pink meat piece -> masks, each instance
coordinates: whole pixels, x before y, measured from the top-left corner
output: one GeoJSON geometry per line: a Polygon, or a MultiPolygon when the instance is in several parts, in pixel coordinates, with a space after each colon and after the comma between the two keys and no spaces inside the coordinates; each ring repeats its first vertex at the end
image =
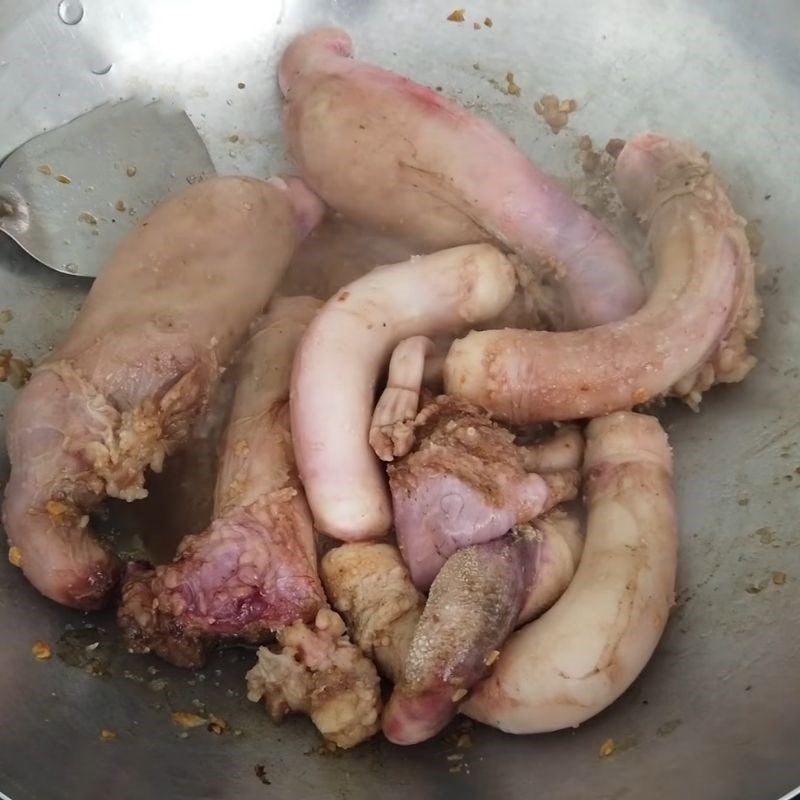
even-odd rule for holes
{"type": "Polygon", "coordinates": [[[118,617],[131,651],[153,652],[180,666],[199,666],[216,638],[235,637],[262,642],[270,633],[297,620],[311,622],[324,603],[324,594],[317,574],[315,542],[311,518],[293,462],[288,409],[289,382],[293,353],[308,323],[321,304],[307,297],[276,300],[265,317],[256,325],[242,362],[215,493],[215,519],[204,533],[185,537],[173,563],[149,570],[131,569],[123,586],[123,600],[118,617]]]}
{"type": "Polygon", "coordinates": [[[518,526],[503,538],[461,549],[449,558],[434,580],[427,602],[405,653],[396,654],[402,661],[399,680],[384,712],[382,727],[388,738],[396,744],[414,744],[434,736],[456,715],[459,705],[473,687],[494,668],[504,642],[515,627],[539,615],[553,605],[568,586],[576,570],[583,546],[583,537],[577,515],[566,512],[555,511],[531,525],[518,526]]]}
{"type": "Polygon", "coordinates": [[[449,558],[433,582],[425,608],[415,630],[403,667],[402,678],[396,686],[383,715],[382,726],[385,735],[395,744],[415,744],[436,735],[455,716],[458,706],[471,687],[487,674],[500,647],[513,629],[524,601],[531,578],[528,573],[535,565],[537,540],[511,533],[493,541],[461,549],[449,558]]]}
{"type": "Polygon", "coordinates": [[[286,98],[285,127],[290,154],[311,186],[325,201],[351,219],[419,242],[431,250],[492,239],[520,255],[528,271],[538,271],[538,284],[551,284],[550,294],[560,295],[560,310],[550,322],[558,327],[583,328],[623,318],[642,305],[644,293],[640,277],[628,255],[603,224],[576,203],[556,181],[542,173],[500,130],[434,91],[397,74],[353,59],[353,45],[346,31],[324,27],[299,36],[287,47],[279,67],[279,85],[286,98]]]}
{"type": "Polygon", "coordinates": [[[109,598],[119,572],[118,559],[92,535],[88,515],[106,495],[131,501],[145,496],[145,471],[160,471],[165,458],[184,442],[194,421],[203,410],[221,372],[246,333],[249,323],[261,312],[282,275],[299,240],[322,218],[322,203],[297,179],[265,181],[231,177],[206,180],[166,199],[121,243],[97,280],[66,339],[38,367],[11,409],[7,427],[11,472],[3,507],[3,525],[26,576],[41,593],[60,603],[83,609],[100,608],[109,598]]]}
{"type": "Polygon", "coordinates": [[[760,325],[761,309],[755,286],[755,269],[745,234],[745,221],[734,211],[723,185],[706,158],[692,145],[647,133],[629,141],[617,159],[614,178],[623,202],[645,225],[658,276],[650,296],[642,309],[625,319],[586,330],[559,333],[510,329],[472,332],[452,345],[444,366],[445,391],[486,407],[495,417],[519,426],[537,422],[595,417],[634,407],[665,395],[681,397],[692,407],[698,409],[703,393],[715,384],[741,381],[756,363],[748,348],[760,325]]]}
{"type": "Polygon", "coordinates": [[[515,525],[535,519],[548,505],[548,486],[541,476],[525,471],[522,451],[516,447],[511,433],[492,422],[487,414],[473,405],[454,398],[441,396],[421,411],[416,421],[417,446],[409,455],[391,464],[388,469],[397,540],[414,582],[419,588],[426,590],[448,557],[461,548],[502,537],[515,525]]]}
{"type": "Polygon", "coordinates": [[[374,269],[335,294],[312,322],[298,350],[293,369],[291,399],[292,430],[298,468],[318,530],[343,541],[374,539],[385,535],[391,525],[391,508],[385,473],[368,440],[378,380],[398,343],[414,335],[442,335],[469,328],[498,314],[511,300],[516,282],[513,266],[496,248],[488,244],[462,246],[374,269]]]}

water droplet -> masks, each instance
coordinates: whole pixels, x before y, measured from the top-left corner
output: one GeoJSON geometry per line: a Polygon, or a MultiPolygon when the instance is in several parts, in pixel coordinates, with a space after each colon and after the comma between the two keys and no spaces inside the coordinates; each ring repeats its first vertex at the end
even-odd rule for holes
{"type": "Polygon", "coordinates": [[[107,64],[99,67],[92,68],[91,71],[94,74],[100,76],[108,74],[112,68],[112,63],[107,64]]]}
{"type": "Polygon", "coordinates": [[[71,25],[78,24],[82,19],[84,15],[84,8],[80,0],[61,0],[58,5],[58,16],[64,24],[71,25]]]}

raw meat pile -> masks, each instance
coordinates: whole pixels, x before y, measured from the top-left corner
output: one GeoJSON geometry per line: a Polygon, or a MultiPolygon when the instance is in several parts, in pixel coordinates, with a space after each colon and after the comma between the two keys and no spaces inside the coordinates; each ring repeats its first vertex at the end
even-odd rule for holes
{"type": "Polygon", "coordinates": [[[39,365],[13,408],[7,431],[12,468],[2,513],[13,560],[41,594],[77,609],[96,609],[119,597],[118,619],[129,648],[197,668],[221,638],[264,643],[248,676],[248,695],[277,719],[290,712],[307,713],[328,741],[349,748],[380,730],[397,744],[417,743],[438,734],[458,712],[515,734],[577,726],[613,702],[641,672],[661,638],[673,601],[678,543],[670,445],[656,417],[632,410],[672,396],[696,408],[712,385],[742,380],[755,363],[747,348],[762,317],[744,227],[706,157],[692,146],[654,133],[635,137],[620,151],[613,175],[619,197],[646,230],[657,279],[647,296],[629,255],[602,224],[531,163],[502,132],[425,87],[353,58],[351,40],[341,29],[318,29],[294,40],[278,68],[288,146],[300,177],[210,179],[166,200],[123,242],[100,275],[66,340],[39,365]],[[238,384],[221,450],[212,521],[204,532],[186,536],[171,564],[123,563],[91,533],[91,514],[107,496],[133,501],[146,495],[145,477],[185,442],[230,364],[238,384]],[[298,246],[330,210],[363,227],[415,243],[419,256],[375,269],[336,291],[325,304],[311,298],[273,296],[298,246]],[[529,329],[504,327],[522,308],[529,309],[529,329]],[[381,675],[394,686],[384,703],[381,675]]]}

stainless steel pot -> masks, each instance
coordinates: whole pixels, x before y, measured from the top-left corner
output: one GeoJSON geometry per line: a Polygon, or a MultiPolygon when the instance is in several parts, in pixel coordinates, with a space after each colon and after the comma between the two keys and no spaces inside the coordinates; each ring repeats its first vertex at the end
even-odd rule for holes
{"type": "MultiPolygon", "coordinates": [[[[590,134],[597,143],[653,128],[691,140],[711,152],[740,212],[759,222],[763,236],[761,285],[767,316],[757,348],[761,363],[743,385],[712,391],[699,415],[676,407],[665,412],[676,453],[682,539],[678,602],[664,640],[644,675],[609,711],[575,731],[517,739],[483,728],[471,730],[471,749],[458,748],[453,735],[407,750],[377,740],[346,754],[326,754],[306,720],[291,720],[278,728],[242,696],[242,676],[253,655],[228,650],[196,676],[120,652],[110,616],[73,614],[40,598],[5,559],[0,566],[0,790],[15,800],[122,798],[486,798],[698,798],[726,800],[779,797],[800,782],[800,680],[798,676],[800,588],[800,369],[800,271],[797,266],[798,132],[800,128],[800,5],[794,0],[755,3],[742,0],[566,0],[550,4],[489,0],[465,5],[466,23],[447,22],[456,0],[266,0],[85,0],[81,21],[77,1],[0,0],[0,154],[107,99],[136,93],[176,100],[188,109],[220,171],[266,175],[285,165],[274,76],[277,57],[292,34],[318,22],[342,23],[353,35],[360,55],[437,87],[499,123],[541,166],[578,187],[582,175],[575,158],[578,135],[590,134]],[[568,128],[555,136],[534,112],[533,102],[547,92],[579,101],[568,128]],[[218,735],[202,727],[184,732],[171,722],[171,710],[197,711],[199,707],[226,720],[231,729],[218,735]],[[36,639],[50,643],[55,655],[39,662],[30,653],[36,639]],[[500,92],[509,70],[522,90],[520,97],[500,92]]],[[[68,327],[88,286],[49,271],[0,241],[0,309],[12,309],[0,343],[21,357],[40,358],[68,327]]],[[[6,412],[15,390],[1,384],[0,410],[6,412]]]]}

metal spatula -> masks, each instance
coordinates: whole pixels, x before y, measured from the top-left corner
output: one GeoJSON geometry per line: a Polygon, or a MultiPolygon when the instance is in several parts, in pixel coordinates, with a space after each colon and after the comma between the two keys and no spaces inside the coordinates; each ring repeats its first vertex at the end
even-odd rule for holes
{"type": "Polygon", "coordinates": [[[0,228],[42,264],[62,272],[84,276],[96,276],[121,236],[170,192],[214,174],[213,165],[203,142],[187,115],[156,102],[146,104],[134,99],[95,109],[58,128],[31,139],[10,154],[0,166],[0,228]]]}

